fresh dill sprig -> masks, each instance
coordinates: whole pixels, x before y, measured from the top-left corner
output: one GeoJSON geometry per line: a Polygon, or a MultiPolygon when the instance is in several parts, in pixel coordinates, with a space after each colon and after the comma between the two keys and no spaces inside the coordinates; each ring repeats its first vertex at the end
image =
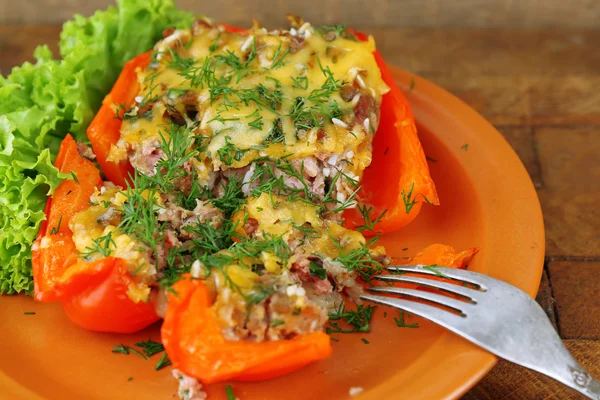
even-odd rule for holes
{"type": "Polygon", "coordinates": [[[241,161],[248,149],[239,149],[236,145],[231,142],[231,136],[225,136],[225,145],[217,150],[217,154],[222,163],[227,166],[231,166],[235,162],[241,161]]]}
{"type": "Polygon", "coordinates": [[[401,194],[403,202],[405,206],[405,210],[407,214],[409,214],[414,206],[415,205],[417,204],[417,198],[420,194],[422,196],[424,201],[428,204],[431,204],[427,197],[420,193],[415,194],[414,198],[413,196],[413,192],[415,184],[414,182],[413,182],[409,191],[406,193],[404,189],[402,189],[401,194]]]}
{"type": "Polygon", "coordinates": [[[327,272],[325,268],[321,265],[314,261],[310,261],[309,266],[309,271],[310,275],[318,278],[322,280],[328,279],[327,278],[327,272]]]}
{"type": "Polygon", "coordinates": [[[170,58],[168,62],[168,68],[174,69],[182,71],[187,69],[191,67],[196,62],[192,59],[182,57],[181,54],[175,51],[171,48],[169,48],[167,53],[170,58]]]}
{"type": "Polygon", "coordinates": [[[301,76],[296,78],[292,77],[291,78],[294,84],[294,86],[300,89],[307,90],[309,85],[308,78],[304,76],[301,76]]]}
{"type": "Polygon", "coordinates": [[[408,193],[407,192],[406,194],[404,189],[402,189],[401,194],[403,202],[405,206],[406,215],[410,213],[413,207],[417,202],[416,199],[416,195],[413,199],[412,195],[414,188],[415,183],[413,182],[410,189],[408,193]]]}
{"type": "Polygon", "coordinates": [[[290,47],[286,48],[282,53],[282,44],[280,43],[273,56],[273,60],[270,69],[276,69],[280,68],[285,65],[284,60],[289,53],[290,51],[290,47]]]}
{"type": "Polygon", "coordinates": [[[236,398],[232,388],[230,385],[228,385],[225,387],[226,397],[227,395],[227,400],[236,400],[236,398]]]}
{"type": "Polygon", "coordinates": [[[129,348],[123,344],[119,345],[114,345],[112,351],[112,353],[118,353],[125,354],[129,354],[129,348]]]}
{"type": "Polygon", "coordinates": [[[438,270],[436,269],[441,267],[443,266],[438,266],[437,264],[433,264],[431,265],[423,266],[422,268],[429,271],[434,273],[437,276],[441,278],[448,279],[452,279],[452,278],[444,274],[438,270]]]}
{"type": "Polygon", "coordinates": [[[160,352],[164,351],[164,346],[159,342],[153,341],[150,337],[147,341],[141,342],[137,342],[133,345],[141,349],[146,356],[149,357],[160,352]]]}
{"type": "Polygon", "coordinates": [[[123,344],[119,345],[117,345],[113,346],[112,353],[117,353],[129,355],[131,353],[135,354],[139,356],[144,359],[148,360],[150,358],[149,357],[141,353],[135,349],[131,347],[126,346],[123,344]]]}
{"type": "Polygon", "coordinates": [[[366,244],[361,244],[361,246],[353,250],[347,251],[342,251],[335,260],[341,263],[348,271],[356,271],[361,278],[366,282],[370,284],[373,276],[380,274],[383,270],[384,266],[380,260],[373,256],[372,252],[370,249],[376,242],[379,237],[374,237],[366,244]]]}
{"type": "Polygon", "coordinates": [[[404,311],[400,309],[399,313],[399,317],[398,318],[394,317],[394,321],[398,327],[409,328],[418,328],[420,324],[416,323],[412,323],[412,324],[405,322],[405,318],[404,311]]]}
{"type": "Polygon", "coordinates": [[[218,198],[213,198],[210,200],[213,205],[223,211],[226,217],[228,218],[241,207],[241,205],[245,203],[244,194],[242,190],[242,178],[233,176],[225,183],[221,183],[221,187],[223,191],[223,195],[218,198]]]}
{"type": "Polygon", "coordinates": [[[59,232],[61,225],[63,216],[61,215],[59,218],[59,220],[57,226],[52,228],[50,232],[50,235],[55,235],[59,232]]]}
{"type": "Polygon", "coordinates": [[[376,224],[381,221],[387,212],[387,210],[385,210],[378,215],[378,216],[373,219],[371,215],[375,213],[375,208],[367,205],[358,204],[357,208],[363,218],[364,223],[361,225],[356,227],[356,230],[361,231],[365,230],[372,231],[374,230],[376,224]]]}
{"type": "Polygon", "coordinates": [[[155,370],[158,371],[163,368],[167,366],[172,364],[171,360],[168,357],[167,353],[165,352],[161,358],[159,360],[156,366],[155,365],[155,370]]]}
{"type": "Polygon", "coordinates": [[[372,318],[373,312],[377,307],[369,305],[365,306],[358,304],[356,310],[347,310],[343,302],[341,302],[334,310],[329,312],[329,324],[332,326],[325,329],[328,334],[335,333],[370,332],[370,322],[372,318]],[[342,328],[337,321],[341,321],[350,327],[348,328],[342,328]]]}
{"type": "Polygon", "coordinates": [[[79,253],[80,257],[87,259],[90,259],[91,256],[95,254],[99,254],[103,257],[107,257],[112,254],[112,250],[116,245],[113,239],[113,235],[114,231],[110,231],[105,235],[99,237],[92,240],[92,245],[87,247],[86,251],[79,253]]]}
{"type": "Polygon", "coordinates": [[[264,124],[262,115],[259,114],[258,110],[255,110],[255,111],[244,118],[249,119],[253,118],[253,120],[249,122],[248,121],[248,126],[254,129],[258,130],[262,130],[264,124]]]}

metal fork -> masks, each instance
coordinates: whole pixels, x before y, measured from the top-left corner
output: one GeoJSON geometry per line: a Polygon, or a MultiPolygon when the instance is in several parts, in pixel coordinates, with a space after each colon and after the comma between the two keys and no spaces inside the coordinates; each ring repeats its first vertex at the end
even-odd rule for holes
{"type": "Polygon", "coordinates": [[[369,288],[370,292],[399,295],[403,298],[363,294],[362,299],[404,310],[435,322],[499,357],[544,374],[576,390],[591,399],[600,400],[600,383],[590,376],[575,360],[567,350],[541,307],[523,291],[509,284],[479,273],[442,267],[404,266],[387,267],[390,273],[376,278],[389,284],[399,283],[416,284],[418,288],[410,288],[390,286],[377,286],[369,288]],[[445,281],[429,279],[433,277],[443,277],[445,281]],[[423,290],[424,288],[435,289],[435,292],[423,290]],[[450,283],[446,280],[454,281],[462,285],[450,283]]]}

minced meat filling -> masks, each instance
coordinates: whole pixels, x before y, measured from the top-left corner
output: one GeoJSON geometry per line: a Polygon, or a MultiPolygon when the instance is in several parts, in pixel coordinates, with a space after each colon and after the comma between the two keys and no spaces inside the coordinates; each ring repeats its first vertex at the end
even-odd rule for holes
{"type": "MultiPolygon", "coordinates": [[[[127,295],[135,302],[148,301],[156,291],[164,302],[164,293],[184,272],[204,281],[214,295],[213,311],[227,340],[269,341],[290,339],[297,335],[324,330],[330,310],[337,309],[345,297],[357,301],[365,281],[389,263],[384,250],[358,232],[343,227],[343,211],[357,206],[361,175],[371,161],[371,143],[379,122],[380,99],[388,91],[373,56],[374,41],[360,42],[346,29],[314,28],[309,24],[294,18],[290,29],[269,32],[257,25],[245,33],[233,33],[204,19],[196,21],[190,29],[167,29],[155,47],[150,65],[137,71],[140,91],[133,104],[113,106],[124,111],[120,141],[110,149],[109,162],[129,162],[136,170],[127,189],[108,182],[91,197],[89,207],[69,221],[80,257],[89,262],[108,255],[125,259],[132,280],[127,295]]],[[[181,374],[179,378],[189,393],[200,391],[181,374]]],[[[88,148],[80,146],[81,153],[93,158],[88,148]]]]}

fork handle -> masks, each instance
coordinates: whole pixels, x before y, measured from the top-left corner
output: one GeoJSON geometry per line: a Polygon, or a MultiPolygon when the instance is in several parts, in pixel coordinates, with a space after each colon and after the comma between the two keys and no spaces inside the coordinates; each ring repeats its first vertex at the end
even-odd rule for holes
{"type": "Polygon", "coordinates": [[[571,359],[560,372],[556,371],[539,371],[551,377],[576,390],[587,397],[594,400],[600,400],[600,383],[596,380],[586,371],[571,357],[571,359]]]}

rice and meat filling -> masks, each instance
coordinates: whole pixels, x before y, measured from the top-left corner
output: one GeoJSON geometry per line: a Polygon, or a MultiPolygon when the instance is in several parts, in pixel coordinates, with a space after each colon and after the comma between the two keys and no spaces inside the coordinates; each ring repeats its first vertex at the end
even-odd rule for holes
{"type": "Polygon", "coordinates": [[[166,290],[185,272],[205,281],[214,296],[213,309],[226,339],[260,341],[288,339],[300,334],[323,330],[330,310],[343,302],[342,293],[356,300],[363,289],[357,279],[367,280],[389,262],[383,249],[366,240],[361,233],[342,227],[342,211],[356,206],[360,177],[371,161],[372,139],[378,125],[381,98],[387,91],[372,53],[375,43],[357,41],[349,30],[337,28],[316,29],[300,20],[292,18],[292,29],[269,32],[256,25],[245,34],[232,33],[206,20],[196,21],[189,30],[168,29],[156,47],[150,66],[137,71],[141,91],[133,104],[113,106],[123,119],[120,141],[110,151],[110,161],[129,161],[136,171],[129,188],[120,188],[108,182],[90,198],[92,206],[69,221],[79,253],[88,261],[106,255],[124,259],[133,281],[127,293],[134,302],[151,300],[159,290],[166,290]]]}

